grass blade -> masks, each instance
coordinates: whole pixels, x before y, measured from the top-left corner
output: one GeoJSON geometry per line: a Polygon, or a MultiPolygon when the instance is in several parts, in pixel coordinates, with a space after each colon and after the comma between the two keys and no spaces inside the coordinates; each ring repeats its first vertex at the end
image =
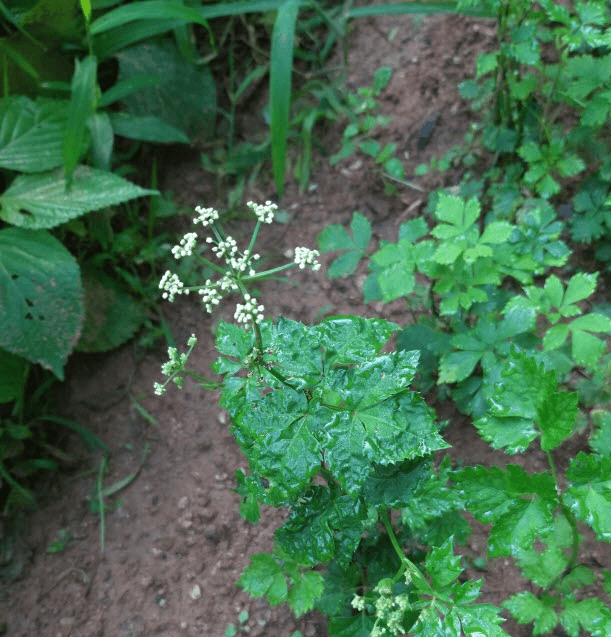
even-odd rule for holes
{"type": "Polygon", "coordinates": [[[63,143],[63,154],[65,174],[67,187],[70,187],[72,175],[83,149],[85,134],[86,122],[89,116],[95,112],[97,97],[96,91],[97,85],[97,57],[89,56],[80,62],[76,61],[76,65],[72,82],[72,94],[68,110],[68,116],[63,143]]]}
{"type": "Polygon", "coordinates": [[[291,81],[296,20],[299,8],[299,0],[286,0],[278,12],[274,26],[272,36],[270,74],[270,102],[271,124],[272,160],[274,177],[278,193],[282,196],[284,185],[285,165],[287,138],[289,123],[291,91],[291,81]]]}

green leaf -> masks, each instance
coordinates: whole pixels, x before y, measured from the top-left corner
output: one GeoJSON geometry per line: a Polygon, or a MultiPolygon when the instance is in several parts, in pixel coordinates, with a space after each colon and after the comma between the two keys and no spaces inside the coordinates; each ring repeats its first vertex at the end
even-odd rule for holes
{"type": "Polygon", "coordinates": [[[10,228],[0,231],[0,327],[0,347],[51,370],[59,379],[63,381],[63,368],[79,337],[84,315],[83,294],[78,265],[73,257],[59,241],[45,231],[30,231],[18,228],[10,228]]]}
{"type": "Polygon", "coordinates": [[[595,532],[599,540],[611,542],[611,458],[597,455],[589,455],[581,452],[571,460],[567,475],[569,486],[564,494],[563,499],[577,517],[589,525],[595,532]]]}
{"type": "Polygon", "coordinates": [[[587,298],[595,291],[597,282],[598,273],[585,273],[581,272],[576,274],[569,280],[565,293],[562,305],[560,308],[561,310],[572,304],[587,298]]]}
{"type": "Polygon", "coordinates": [[[514,230],[514,226],[508,222],[498,221],[490,224],[486,227],[479,241],[480,243],[497,244],[505,243],[509,238],[514,230]]]}
{"type": "Polygon", "coordinates": [[[519,554],[530,547],[537,537],[549,532],[553,529],[553,511],[556,505],[556,497],[554,483],[550,475],[545,473],[529,475],[518,465],[508,465],[506,472],[497,467],[468,467],[459,473],[456,480],[462,495],[465,499],[467,510],[483,523],[493,523],[489,539],[489,557],[497,557],[501,555],[519,554]]]}
{"type": "Polygon", "coordinates": [[[453,539],[449,538],[442,546],[433,548],[427,556],[425,563],[427,572],[429,575],[434,586],[439,589],[447,586],[453,582],[464,570],[461,565],[461,557],[454,555],[453,539]]]}
{"type": "Polygon", "coordinates": [[[274,25],[272,35],[270,71],[270,103],[272,156],[274,179],[278,193],[282,196],[284,185],[286,147],[290,113],[291,87],[294,45],[296,22],[300,4],[299,0],[285,0],[279,8],[274,25]]]}
{"type": "Polygon", "coordinates": [[[270,605],[275,606],[287,600],[288,592],[286,580],[284,573],[276,561],[271,555],[264,553],[251,555],[250,563],[243,572],[237,583],[241,587],[253,597],[261,597],[265,595],[270,605]]]}
{"type": "Polygon", "coordinates": [[[592,421],[596,428],[590,440],[590,445],[593,451],[603,456],[611,456],[611,412],[604,410],[598,409],[591,412],[592,421]]]}
{"type": "Polygon", "coordinates": [[[371,238],[371,225],[368,219],[359,213],[354,212],[351,224],[352,238],[342,226],[338,225],[327,226],[318,237],[318,247],[321,252],[341,250],[349,251],[334,261],[329,268],[328,274],[329,278],[336,278],[340,276],[348,276],[354,272],[368,245],[371,238]]]}
{"type": "Polygon", "coordinates": [[[586,332],[571,329],[572,333],[572,358],[578,365],[582,365],[590,370],[594,368],[606,350],[606,342],[586,332]]]}
{"type": "Polygon", "coordinates": [[[559,621],[570,637],[579,637],[581,628],[592,635],[603,637],[607,635],[611,629],[611,612],[609,608],[602,599],[592,598],[576,601],[572,596],[568,596],[563,599],[563,606],[559,621]]]}
{"type": "Polygon", "coordinates": [[[66,181],[70,187],[73,174],[84,150],[86,123],[88,119],[95,111],[97,107],[97,57],[89,55],[83,61],[75,60],[75,68],[71,88],[71,99],[68,107],[66,127],[64,132],[63,147],[63,161],[66,181]]]}
{"type": "Polygon", "coordinates": [[[84,269],[82,277],[85,295],[85,320],[82,334],[77,346],[78,350],[84,352],[101,352],[108,351],[117,347],[128,341],[136,333],[143,323],[146,317],[145,308],[139,303],[114,279],[106,275],[102,271],[95,269],[84,269]]]}
{"type": "Polygon", "coordinates": [[[515,453],[526,450],[540,431],[542,448],[550,450],[554,448],[572,434],[577,410],[577,396],[559,392],[554,372],[545,372],[543,366],[527,355],[514,352],[507,361],[508,367],[503,373],[503,381],[496,385],[488,413],[474,423],[484,439],[496,449],[506,447],[507,453],[515,453]],[[563,405],[563,411],[559,412],[554,405],[563,405]]]}
{"type": "Polygon", "coordinates": [[[533,629],[533,637],[550,632],[558,622],[558,618],[554,608],[557,600],[545,593],[539,598],[529,592],[525,591],[512,596],[510,599],[503,603],[503,607],[507,609],[520,624],[524,624],[534,622],[533,629]]]}
{"type": "Polygon", "coordinates": [[[455,383],[461,381],[470,376],[483,354],[483,351],[460,351],[458,352],[453,352],[441,357],[440,362],[438,384],[447,383],[455,383]]]}
{"type": "Polygon", "coordinates": [[[543,351],[552,351],[561,347],[566,341],[570,332],[569,325],[564,323],[552,326],[546,333],[543,339],[543,351]]]}
{"type": "Polygon", "coordinates": [[[113,130],[116,135],[130,139],[155,143],[189,143],[189,138],[182,130],[178,129],[155,116],[138,116],[125,113],[110,113],[109,117],[113,130]]]}
{"type": "Polygon", "coordinates": [[[299,573],[298,578],[292,582],[291,588],[289,590],[287,600],[296,617],[299,617],[313,608],[315,602],[322,594],[324,587],[324,582],[323,577],[320,573],[313,571],[309,571],[304,573],[299,573]]]}
{"type": "Polygon", "coordinates": [[[24,389],[27,378],[26,374],[27,368],[27,364],[25,359],[0,349],[0,403],[4,403],[12,401],[21,396],[24,389]]]}
{"type": "Polygon", "coordinates": [[[44,100],[33,102],[23,95],[14,97],[6,97],[0,101],[0,167],[15,171],[28,173],[41,172],[59,167],[63,164],[62,148],[67,116],[67,102],[44,100]]]}
{"type": "MultiPolygon", "coordinates": [[[[190,140],[205,138],[213,134],[216,114],[216,87],[208,65],[194,67],[180,54],[173,41],[165,40],[155,43],[147,42],[122,50],[116,56],[119,62],[118,82],[124,82],[139,77],[143,74],[160,76],[168,79],[162,84],[147,87],[123,97],[122,103],[127,114],[140,118],[157,118],[171,127],[175,131],[182,131],[190,140]]],[[[151,122],[155,120],[143,120],[151,122]]]]}
{"type": "Polygon", "coordinates": [[[364,522],[368,516],[363,502],[344,495],[333,499],[327,488],[315,486],[306,492],[292,509],[287,520],[276,533],[276,540],[281,548],[300,564],[308,566],[328,561],[335,558],[341,567],[346,568],[349,564],[362,536],[364,522]]]}
{"type": "Polygon", "coordinates": [[[66,180],[60,171],[31,175],[18,176],[11,185],[0,197],[0,218],[11,224],[31,229],[51,228],[91,211],[121,203],[145,195],[160,194],[154,190],[144,189],[113,174],[79,165],[74,172],[71,190],[66,191],[66,180]]]}
{"type": "Polygon", "coordinates": [[[385,505],[392,508],[405,507],[409,506],[416,493],[422,488],[422,483],[431,477],[430,463],[421,459],[417,459],[397,464],[375,466],[374,470],[368,477],[363,489],[363,498],[373,506],[385,505]]]}

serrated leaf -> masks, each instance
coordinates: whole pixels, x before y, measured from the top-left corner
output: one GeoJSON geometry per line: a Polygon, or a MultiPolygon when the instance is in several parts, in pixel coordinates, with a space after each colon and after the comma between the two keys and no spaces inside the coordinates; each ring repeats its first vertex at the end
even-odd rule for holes
{"type": "Polygon", "coordinates": [[[398,328],[397,324],[381,319],[368,319],[361,317],[349,315],[339,317],[328,317],[317,326],[311,328],[318,336],[321,345],[325,350],[325,363],[329,366],[335,364],[351,364],[373,358],[398,328]]]}
{"type": "Polygon", "coordinates": [[[60,171],[30,175],[19,175],[0,197],[0,218],[13,225],[31,229],[51,228],[91,211],[118,204],[141,196],[160,194],[155,190],[144,189],[114,174],[83,166],[79,166],[75,169],[71,188],[68,192],[66,180],[60,171]]]}
{"type": "Polygon", "coordinates": [[[506,242],[513,232],[514,226],[508,222],[498,221],[490,224],[486,227],[480,239],[480,243],[498,244],[506,242]]]}
{"type": "Polygon", "coordinates": [[[314,330],[308,328],[299,322],[280,317],[273,329],[271,346],[274,350],[274,358],[281,367],[286,377],[297,377],[308,385],[312,385],[320,376],[323,370],[322,345],[319,334],[314,330]]]}
{"type": "Polygon", "coordinates": [[[587,332],[575,329],[571,329],[572,333],[572,358],[578,364],[590,369],[594,368],[606,350],[606,345],[605,341],[587,332]]]}
{"type": "Polygon", "coordinates": [[[304,573],[300,573],[297,579],[293,581],[288,593],[287,600],[296,617],[299,617],[313,608],[315,602],[323,592],[324,584],[323,576],[319,573],[314,571],[309,571],[304,573]]]}
{"type": "Polygon", "coordinates": [[[63,159],[62,155],[63,137],[67,116],[67,102],[44,100],[34,102],[24,96],[17,96],[0,99],[0,167],[15,171],[29,173],[42,172],[62,166],[63,159]]]}
{"type": "Polygon", "coordinates": [[[482,436],[494,448],[506,448],[507,453],[515,453],[525,450],[538,434],[537,428],[541,433],[542,444],[549,448],[553,448],[572,433],[576,412],[576,398],[566,398],[567,394],[558,391],[556,378],[554,372],[545,372],[542,364],[525,354],[513,353],[508,359],[502,382],[496,385],[490,400],[491,404],[488,413],[474,423],[482,436]],[[559,414],[552,407],[555,401],[561,401],[567,410],[559,414]],[[575,405],[574,409],[569,406],[575,405]]]}
{"type": "Polygon", "coordinates": [[[374,470],[368,477],[362,491],[365,501],[374,506],[384,505],[393,508],[408,506],[418,491],[422,489],[422,483],[430,479],[430,462],[418,459],[397,464],[393,464],[385,466],[376,466],[374,470]]]}
{"type": "Polygon", "coordinates": [[[426,221],[421,216],[402,224],[399,229],[399,242],[404,239],[408,242],[413,244],[428,233],[428,227],[426,221]]]}
{"type": "Polygon", "coordinates": [[[580,633],[580,627],[591,634],[606,637],[611,626],[611,612],[602,600],[593,598],[577,601],[571,596],[566,596],[563,601],[563,607],[560,617],[560,622],[570,637],[579,637],[580,633]]]}
{"type": "Polygon", "coordinates": [[[265,595],[272,606],[282,603],[287,599],[288,590],[285,576],[282,570],[276,561],[271,555],[264,553],[255,554],[250,557],[250,563],[243,572],[237,583],[241,587],[253,597],[261,597],[265,595]]]}
{"type": "Polygon", "coordinates": [[[427,556],[425,563],[426,569],[433,583],[436,588],[445,588],[455,580],[464,569],[460,566],[461,557],[454,555],[453,539],[449,538],[442,546],[433,548],[427,556]]]}
{"type": "Polygon", "coordinates": [[[329,621],[329,634],[335,637],[370,637],[374,624],[374,618],[363,612],[349,617],[338,616],[332,616],[329,621]]]}
{"type": "Polygon", "coordinates": [[[335,558],[342,567],[347,567],[357,546],[361,539],[363,528],[363,523],[367,516],[366,509],[361,500],[354,500],[348,496],[343,496],[333,499],[327,488],[315,486],[307,491],[292,509],[285,523],[276,532],[276,540],[283,551],[287,552],[294,560],[305,566],[315,565],[335,558]]]}
{"type": "Polygon", "coordinates": [[[556,505],[554,483],[550,476],[546,474],[527,475],[518,465],[508,465],[506,473],[497,467],[487,469],[480,466],[467,468],[460,472],[456,481],[465,500],[467,509],[479,520],[485,523],[493,522],[489,542],[489,555],[494,558],[503,555],[518,554],[529,547],[536,538],[553,530],[553,510],[556,505]]]}
{"type": "Polygon", "coordinates": [[[503,603],[503,607],[507,609],[520,624],[524,624],[534,622],[533,632],[533,636],[541,635],[550,631],[558,623],[558,618],[553,607],[557,601],[548,595],[544,595],[541,600],[529,592],[525,591],[512,596],[510,599],[503,603]]]}
{"type": "Polygon", "coordinates": [[[596,288],[598,273],[585,273],[581,272],[576,274],[569,280],[564,297],[561,309],[569,305],[585,299],[589,297],[594,292],[596,288]]]}
{"type": "Polygon", "coordinates": [[[577,517],[588,524],[593,529],[600,540],[611,542],[611,458],[594,455],[589,455],[581,452],[571,460],[567,475],[570,485],[564,494],[563,499],[577,517]]]}
{"type": "Polygon", "coordinates": [[[84,316],[83,293],[78,264],[74,258],[59,241],[45,231],[34,231],[8,227],[0,232],[0,347],[51,370],[59,379],[63,381],[63,368],[69,354],[74,348],[79,337],[84,316]]]}

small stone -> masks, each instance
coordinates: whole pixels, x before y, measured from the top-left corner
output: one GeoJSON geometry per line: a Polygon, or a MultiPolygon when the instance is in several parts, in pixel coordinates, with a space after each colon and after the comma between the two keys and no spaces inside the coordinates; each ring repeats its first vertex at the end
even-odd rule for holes
{"type": "Polygon", "coordinates": [[[196,584],[189,592],[189,596],[194,600],[200,599],[202,595],[200,586],[196,584]]]}
{"type": "Polygon", "coordinates": [[[181,509],[186,509],[189,503],[187,496],[183,496],[183,497],[179,499],[178,504],[178,508],[181,509]]]}

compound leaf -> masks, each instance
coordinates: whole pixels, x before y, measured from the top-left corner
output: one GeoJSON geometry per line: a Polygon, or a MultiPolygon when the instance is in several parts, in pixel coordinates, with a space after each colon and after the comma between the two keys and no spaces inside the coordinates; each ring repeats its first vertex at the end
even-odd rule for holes
{"type": "Polygon", "coordinates": [[[558,619],[554,606],[557,600],[544,593],[540,598],[527,591],[524,591],[513,596],[502,604],[520,624],[524,624],[534,622],[533,631],[533,637],[550,632],[557,623],[558,619]]]}
{"type": "Polygon", "coordinates": [[[321,252],[335,251],[339,250],[348,251],[343,256],[342,262],[338,257],[330,266],[327,275],[331,278],[344,277],[353,274],[368,245],[371,238],[371,225],[368,219],[359,213],[354,212],[351,224],[352,238],[342,226],[338,225],[327,226],[318,237],[318,245],[321,252]]]}
{"type": "Polygon", "coordinates": [[[307,572],[298,574],[297,579],[294,579],[288,592],[288,596],[287,600],[291,608],[297,617],[299,617],[313,608],[315,601],[319,598],[323,591],[324,587],[324,581],[323,576],[319,573],[312,570],[307,572]]]}

